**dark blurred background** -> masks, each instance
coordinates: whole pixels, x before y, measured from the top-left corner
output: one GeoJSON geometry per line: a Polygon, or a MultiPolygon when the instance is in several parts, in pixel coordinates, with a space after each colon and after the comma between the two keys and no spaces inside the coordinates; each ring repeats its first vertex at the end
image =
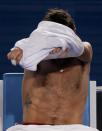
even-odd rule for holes
{"type": "Polygon", "coordinates": [[[77,28],[77,32],[78,32],[80,37],[85,41],[88,41],[92,43],[94,53],[91,71],[91,80],[96,80],[98,85],[102,85],[102,39],[101,41],[102,35],[102,0],[51,0],[0,0],[0,79],[2,79],[2,75],[3,73],[12,72],[24,72],[22,71],[24,70],[19,67],[13,67],[10,62],[6,59],[6,55],[8,51],[12,48],[16,41],[25,37],[28,37],[31,32],[36,28],[37,24],[41,21],[46,12],[48,8],[54,8],[56,7],[65,9],[69,11],[72,15],[75,20],[77,28]]]}

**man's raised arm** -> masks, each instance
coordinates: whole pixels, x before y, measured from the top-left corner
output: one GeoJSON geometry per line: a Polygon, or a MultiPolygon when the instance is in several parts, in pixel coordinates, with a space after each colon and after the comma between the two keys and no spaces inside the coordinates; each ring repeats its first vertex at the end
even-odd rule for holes
{"type": "Polygon", "coordinates": [[[84,46],[84,51],[82,55],[78,57],[78,59],[84,62],[89,63],[91,62],[93,53],[91,44],[88,42],[83,42],[84,46]]]}

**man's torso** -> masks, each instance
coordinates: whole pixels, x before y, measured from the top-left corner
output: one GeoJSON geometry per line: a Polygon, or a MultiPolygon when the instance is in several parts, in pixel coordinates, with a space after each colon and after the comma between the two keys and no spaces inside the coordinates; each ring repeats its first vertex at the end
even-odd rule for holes
{"type": "Polygon", "coordinates": [[[66,59],[60,59],[45,61],[41,62],[38,66],[38,68],[37,72],[25,71],[25,73],[23,83],[23,121],[24,123],[49,124],[70,124],[81,123],[87,95],[88,91],[88,86],[89,68],[89,64],[86,64],[82,62],[75,58],[68,58],[66,59]]]}

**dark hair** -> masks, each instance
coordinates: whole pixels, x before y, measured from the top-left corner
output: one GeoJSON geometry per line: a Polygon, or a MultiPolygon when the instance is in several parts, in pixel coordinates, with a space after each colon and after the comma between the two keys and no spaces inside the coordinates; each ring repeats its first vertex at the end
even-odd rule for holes
{"type": "Polygon", "coordinates": [[[62,24],[69,27],[75,31],[76,29],[74,21],[71,16],[68,12],[62,9],[59,9],[55,8],[53,9],[49,9],[47,13],[44,18],[44,20],[49,21],[51,21],[62,24]]]}

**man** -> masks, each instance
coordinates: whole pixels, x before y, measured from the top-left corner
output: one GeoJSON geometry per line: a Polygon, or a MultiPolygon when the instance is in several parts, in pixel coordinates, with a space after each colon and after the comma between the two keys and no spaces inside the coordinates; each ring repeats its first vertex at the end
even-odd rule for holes
{"type": "MultiPolygon", "coordinates": [[[[91,43],[86,42],[84,46],[84,51],[82,55],[78,57],[66,58],[58,59],[54,59],[43,61],[40,62],[37,67],[37,71],[31,71],[26,69],[24,70],[23,87],[23,119],[23,124],[37,124],[52,125],[73,124],[81,124],[82,122],[86,99],[88,94],[88,85],[90,69],[90,65],[92,58],[92,48],[90,44],[91,43]]],[[[69,13],[61,9],[50,9],[43,20],[48,21],[52,21],[67,26],[73,30],[75,32],[76,32],[76,28],[74,22],[69,13]]],[[[22,57],[23,53],[22,49],[18,48],[16,48],[9,53],[8,54],[8,59],[15,59],[17,63],[19,63],[22,57]]],[[[55,48],[54,50],[49,53],[53,54],[58,52],[62,49],[60,48],[55,48]]]]}

